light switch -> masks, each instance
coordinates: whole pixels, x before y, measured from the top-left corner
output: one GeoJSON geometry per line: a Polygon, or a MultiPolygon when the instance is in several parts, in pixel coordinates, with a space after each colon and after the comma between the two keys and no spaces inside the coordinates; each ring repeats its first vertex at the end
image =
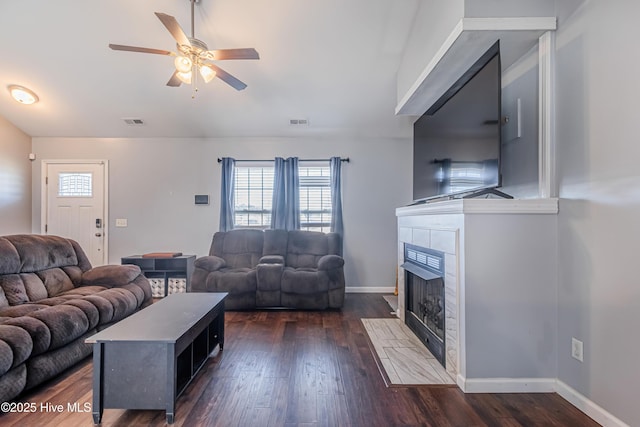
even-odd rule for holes
{"type": "Polygon", "coordinates": [[[128,226],[128,222],[127,219],[118,218],[120,219],[116,219],[115,226],[118,227],[126,227],[128,226]]]}

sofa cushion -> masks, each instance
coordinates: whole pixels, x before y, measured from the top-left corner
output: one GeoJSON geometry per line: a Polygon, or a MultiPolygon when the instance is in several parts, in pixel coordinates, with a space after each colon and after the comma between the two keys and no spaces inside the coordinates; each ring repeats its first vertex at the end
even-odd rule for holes
{"type": "Polygon", "coordinates": [[[5,325],[0,325],[0,342],[8,345],[12,354],[11,355],[3,354],[6,350],[5,345],[0,346],[0,358],[2,361],[0,368],[0,373],[4,373],[13,368],[21,364],[28,359],[32,352],[33,345],[32,338],[27,331],[17,326],[3,324],[5,325]],[[11,363],[8,369],[3,370],[4,366],[9,358],[11,359],[11,363]]]}
{"type": "Polygon", "coordinates": [[[264,236],[263,255],[278,255],[284,257],[287,255],[288,231],[287,230],[275,229],[268,229],[264,231],[264,236]]]}
{"type": "Polygon", "coordinates": [[[289,234],[286,259],[286,265],[295,268],[317,268],[318,260],[323,256],[329,254],[329,247],[327,238],[325,233],[299,230],[291,230],[289,234]]]}
{"type": "Polygon", "coordinates": [[[68,239],[56,236],[25,235],[4,236],[15,248],[18,253],[20,261],[20,270],[15,272],[35,272],[46,269],[65,266],[78,265],[78,260],[74,248],[68,239]]]}
{"type": "Polygon", "coordinates": [[[49,296],[47,289],[41,278],[35,273],[21,273],[20,276],[22,280],[28,297],[30,302],[36,302],[49,296]]]}
{"type": "Polygon", "coordinates": [[[56,306],[64,303],[72,299],[76,298],[75,296],[71,295],[67,295],[65,296],[59,296],[48,298],[38,301],[38,305],[39,304],[50,306],[56,306]]]}
{"type": "Polygon", "coordinates": [[[95,305],[88,301],[79,298],[75,298],[68,301],[64,303],[81,309],[87,318],[89,324],[88,329],[94,329],[99,323],[99,312],[95,305]]]}
{"type": "Polygon", "coordinates": [[[101,325],[107,324],[112,322],[114,314],[114,307],[112,303],[106,298],[97,294],[93,295],[89,295],[82,298],[84,300],[88,301],[95,306],[98,311],[99,316],[99,320],[98,324],[101,325]]]}
{"type": "Polygon", "coordinates": [[[144,291],[141,287],[134,283],[130,283],[120,288],[129,292],[136,298],[136,302],[133,310],[138,307],[142,306],[146,298],[144,291]]]}
{"type": "Polygon", "coordinates": [[[206,282],[206,289],[210,292],[223,292],[236,293],[255,292],[257,287],[256,273],[255,269],[244,268],[232,269],[222,269],[222,270],[210,273],[207,277],[206,282]]]}
{"type": "Polygon", "coordinates": [[[15,318],[20,317],[39,310],[47,308],[46,305],[30,303],[20,305],[0,308],[0,316],[5,317],[15,318]]]}
{"type": "Polygon", "coordinates": [[[325,255],[318,260],[318,270],[329,270],[342,268],[344,265],[344,259],[337,255],[325,255]]]}
{"type": "Polygon", "coordinates": [[[73,289],[74,285],[68,275],[60,268],[52,268],[39,271],[36,273],[43,283],[49,297],[54,297],[67,290],[73,289]]]}
{"type": "Polygon", "coordinates": [[[311,269],[306,268],[296,269],[287,266],[283,271],[281,288],[282,292],[298,294],[305,294],[326,293],[329,288],[328,277],[326,273],[311,269]]]}
{"type": "Polygon", "coordinates": [[[66,266],[61,268],[65,272],[72,282],[74,286],[80,286],[82,281],[83,270],[78,266],[66,266]]]}
{"type": "Polygon", "coordinates": [[[26,331],[31,336],[32,344],[32,356],[43,353],[49,349],[51,342],[51,334],[46,324],[35,318],[28,316],[20,316],[22,317],[13,318],[5,322],[6,325],[11,325],[19,327],[26,331]]]}
{"type": "Polygon", "coordinates": [[[5,341],[0,339],[0,375],[3,375],[10,370],[13,364],[13,352],[10,345],[5,341]]]}
{"type": "Polygon", "coordinates": [[[135,265],[106,265],[93,268],[82,275],[82,285],[94,286],[98,285],[108,287],[123,286],[135,280],[141,273],[139,266],[135,265]]]}
{"type": "Polygon", "coordinates": [[[215,233],[209,255],[215,255],[225,260],[227,267],[235,269],[240,268],[254,268],[258,262],[263,253],[263,231],[250,229],[240,229],[227,232],[219,232],[215,233]]]}
{"type": "Polygon", "coordinates": [[[26,362],[28,374],[25,389],[28,389],[45,381],[52,378],[91,354],[92,348],[90,344],[85,344],[84,340],[94,333],[94,330],[90,330],[70,343],[53,351],[28,359],[26,362]]]}
{"type": "Polygon", "coordinates": [[[226,267],[226,263],[225,260],[217,256],[209,255],[211,256],[206,256],[199,258],[195,261],[195,268],[200,268],[209,271],[214,271],[226,267]]]}
{"type": "Polygon", "coordinates": [[[0,274],[20,273],[21,262],[20,257],[16,248],[8,239],[4,237],[0,237],[0,254],[3,254],[0,257],[0,274]]]}
{"type": "Polygon", "coordinates": [[[20,274],[7,274],[0,276],[0,287],[3,289],[5,297],[9,305],[14,306],[29,302],[29,299],[23,282],[19,275],[20,274]]]}
{"type": "Polygon", "coordinates": [[[2,287],[0,287],[0,309],[10,306],[7,298],[2,287]]]}
{"type": "Polygon", "coordinates": [[[86,333],[89,327],[89,322],[87,317],[81,309],[70,305],[62,304],[33,312],[28,315],[41,321],[48,327],[51,334],[51,341],[49,350],[59,348],[73,341],[80,336],[86,333]]]}

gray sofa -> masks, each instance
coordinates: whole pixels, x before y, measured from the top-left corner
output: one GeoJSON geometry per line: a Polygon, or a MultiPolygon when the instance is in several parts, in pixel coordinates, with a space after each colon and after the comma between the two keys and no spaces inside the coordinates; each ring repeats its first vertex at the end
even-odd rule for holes
{"type": "Polygon", "coordinates": [[[209,255],[196,260],[190,290],[196,292],[229,292],[224,307],[229,310],[250,309],[265,307],[281,307],[303,309],[318,309],[339,308],[343,306],[345,290],[344,261],[341,255],[341,239],[339,234],[302,231],[238,229],[214,234],[209,255]]]}
{"type": "Polygon", "coordinates": [[[91,354],[93,348],[84,342],[85,338],[148,305],[152,302],[150,285],[137,266],[110,265],[93,268],[79,244],[72,240],[54,236],[24,235],[0,236],[0,403],[16,398],[23,392],[55,376],[91,354]]]}

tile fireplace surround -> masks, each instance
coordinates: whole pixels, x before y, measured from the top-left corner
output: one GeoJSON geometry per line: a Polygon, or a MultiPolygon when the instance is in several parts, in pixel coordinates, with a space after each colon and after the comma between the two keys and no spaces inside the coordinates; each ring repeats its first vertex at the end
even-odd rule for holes
{"type": "Polygon", "coordinates": [[[555,322],[556,314],[555,307],[557,287],[556,267],[556,215],[558,211],[558,199],[527,199],[523,200],[489,199],[459,199],[398,208],[396,212],[398,229],[398,316],[405,321],[405,271],[400,266],[404,261],[404,244],[407,243],[445,252],[445,316],[446,370],[464,392],[502,391],[532,391],[526,386],[533,380],[555,378],[555,368],[552,355],[556,353],[555,322]]]}

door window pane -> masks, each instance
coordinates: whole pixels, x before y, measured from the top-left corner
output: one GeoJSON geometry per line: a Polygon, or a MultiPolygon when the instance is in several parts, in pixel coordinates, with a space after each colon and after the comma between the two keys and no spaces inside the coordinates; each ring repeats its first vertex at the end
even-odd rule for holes
{"type": "Polygon", "coordinates": [[[92,197],[92,173],[60,173],[58,176],[59,180],[58,193],[58,197],[92,197]]]}

